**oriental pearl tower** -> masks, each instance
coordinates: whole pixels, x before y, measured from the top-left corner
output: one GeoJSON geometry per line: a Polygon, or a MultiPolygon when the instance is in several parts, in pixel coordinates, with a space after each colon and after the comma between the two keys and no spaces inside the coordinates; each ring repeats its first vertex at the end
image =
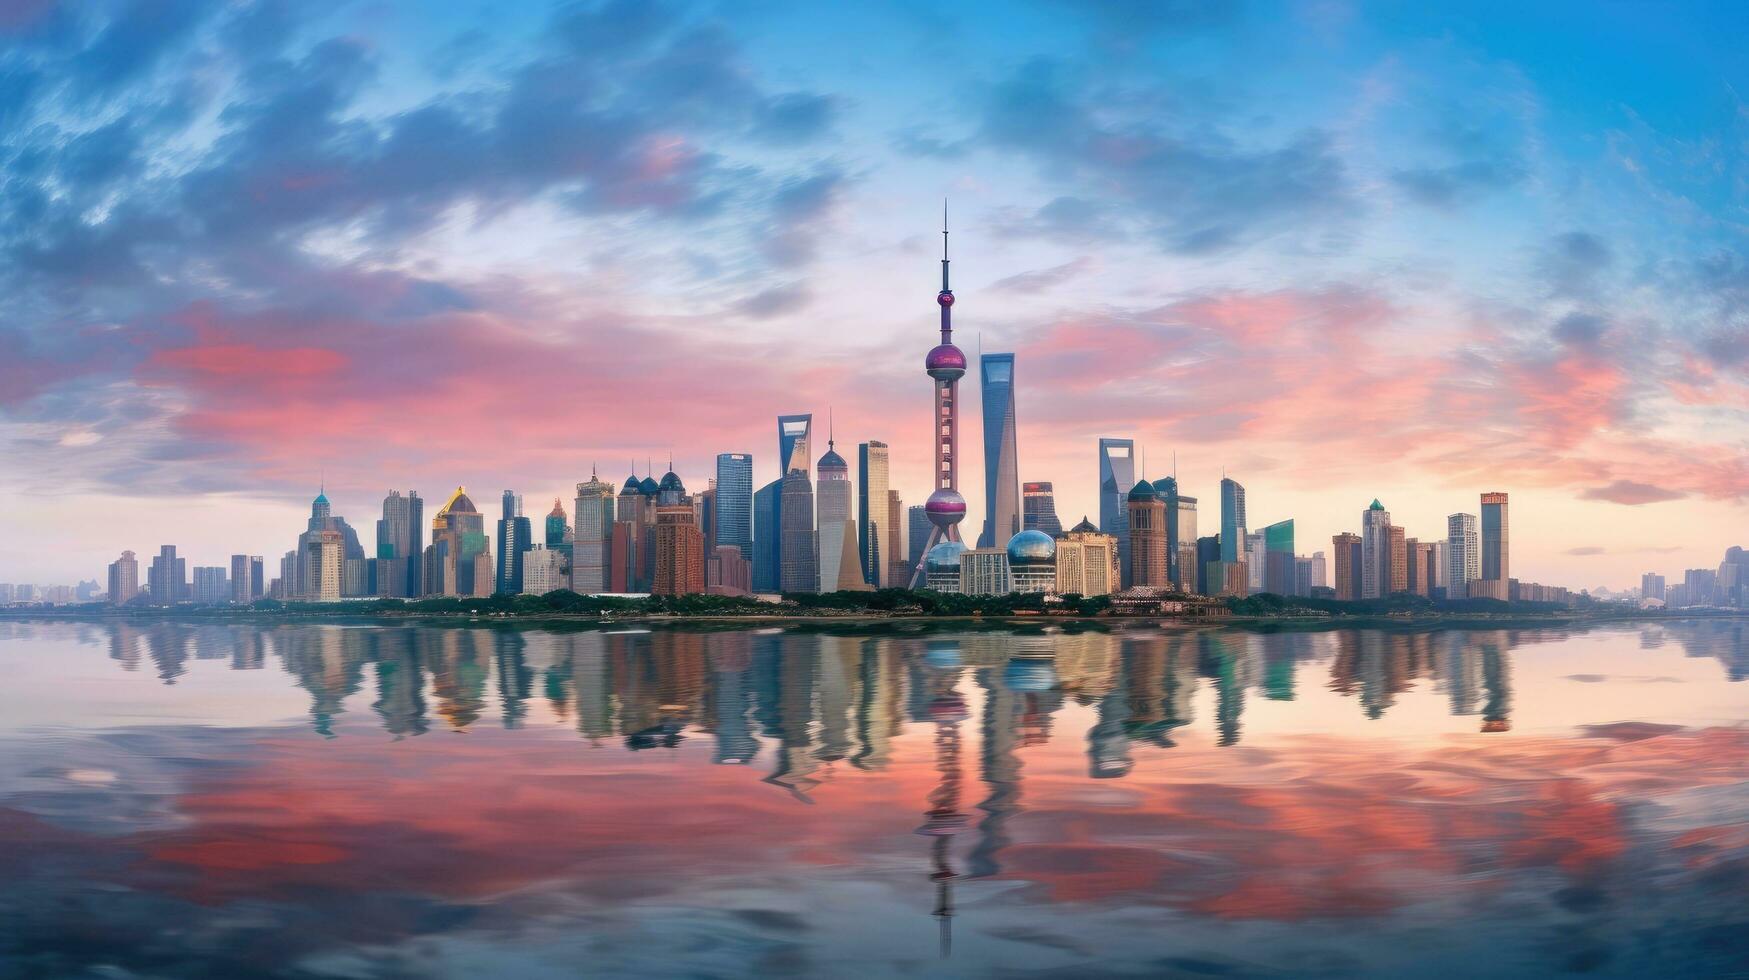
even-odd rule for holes
{"type": "Polygon", "coordinates": [[[955,298],[949,283],[947,208],[944,201],[942,277],[941,289],[936,298],[940,311],[940,343],[929,352],[926,359],[926,373],[932,378],[934,390],[932,413],[935,430],[935,486],[924,507],[933,528],[909,587],[918,588],[923,585],[931,553],[939,546],[951,543],[956,551],[965,549],[957,527],[966,514],[966,502],[957,489],[957,437],[958,429],[957,384],[966,371],[967,361],[964,352],[952,343],[951,313],[955,298]]]}

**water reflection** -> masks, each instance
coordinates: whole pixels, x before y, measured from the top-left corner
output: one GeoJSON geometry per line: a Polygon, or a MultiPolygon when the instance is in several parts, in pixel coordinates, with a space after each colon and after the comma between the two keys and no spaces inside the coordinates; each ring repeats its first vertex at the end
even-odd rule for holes
{"type": "MultiPolygon", "coordinates": [[[[529,722],[529,704],[537,698],[594,744],[615,737],[634,750],[676,746],[691,735],[713,738],[718,764],[751,764],[761,753],[760,736],[773,741],[768,780],[805,801],[821,767],[841,762],[866,771],[883,769],[906,717],[927,722],[941,671],[969,673],[986,695],[984,727],[1002,739],[1029,745],[1049,738],[1054,715],[1067,703],[1095,706],[1097,721],[1086,735],[1091,776],[1119,779],[1131,769],[1133,742],[1171,749],[1176,732],[1194,724],[1193,703],[1205,682],[1215,689],[1211,730],[1223,747],[1241,743],[1248,700],[1294,701],[1297,688],[1317,674],[1367,719],[1384,719],[1404,693],[1425,685],[1444,694],[1452,716],[1478,716],[1477,731],[1512,730],[1514,648],[1567,637],[1545,630],[1390,632],[1363,630],[1276,634],[1223,631],[973,634],[944,639],[678,630],[554,633],[509,629],[196,626],[166,624],[101,626],[110,659],[129,672],[149,667],[164,684],[177,684],[195,661],[227,661],[232,670],[259,670],[277,662],[309,696],[311,729],[330,736],[349,699],[370,683],[382,730],[399,737],[473,728],[496,706],[498,723],[511,730],[529,722]]],[[[1690,657],[1717,659],[1731,681],[1749,680],[1749,629],[1721,619],[1642,629],[1639,644],[1649,650],[1674,642],[1690,657]]]]}
{"type": "MultiPolygon", "coordinates": [[[[1185,974],[1406,972],[1398,949],[1449,954],[1448,965],[1504,943],[1521,953],[1498,973],[1594,968],[1629,976],[1649,965],[1730,966],[1739,940],[1746,730],[1640,724],[1547,734],[1552,683],[1574,700],[1663,677],[1678,652],[1723,684],[1749,677],[1743,627],[1723,620],[1587,634],[1537,630],[1267,634],[1213,629],[1062,632],[640,631],[140,625],[74,627],[100,675],[169,701],[216,677],[274,682],[297,698],[296,738],[279,721],[236,733],[178,723],[105,730],[87,744],[57,729],[0,765],[0,908],[25,910],[0,927],[0,977],[10,956],[32,955],[24,975],[205,972],[213,975],[441,973],[427,957],[452,932],[504,959],[544,928],[558,953],[528,975],[574,970],[583,934],[594,973],[777,974],[838,973],[874,957],[894,976],[973,968],[1185,974]],[[1333,741],[1270,725],[1295,713],[1335,711],[1366,738],[1333,741]],[[1461,740],[1407,746],[1388,737],[1417,714],[1461,721],[1461,740]],[[1640,647],[1645,676],[1573,672],[1593,640],[1618,671],[1640,647]],[[816,960],[809,953],[868,931],[869,945],[816,960]],[[200,935],[201,956],[179,961],[178,935],[200,935]],[[89,920],[127,939],[91,948],[89,920]],[[1617,940],[1656,931],[1659,945],[1617,940]]],[[[0,623],[0,639],[30,641],[70,629],[0,623]]],[[[76,681],[41,671],[26,678],[38,693],[76,681]]]]}

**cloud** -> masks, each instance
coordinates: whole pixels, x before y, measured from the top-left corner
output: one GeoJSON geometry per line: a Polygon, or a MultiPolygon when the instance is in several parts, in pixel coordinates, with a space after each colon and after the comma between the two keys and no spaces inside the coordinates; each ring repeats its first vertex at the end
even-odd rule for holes
{"type": "Polygon", "coordinates": [[[1398,169],[1390,179],[1417,203],[1440,208],[1450,208],[1479,199],[1488,193],[1509,188],[1521,182],[1526,175],[1518,165],[1484,160],[1472,160],[1443,167],[1398,169]]]}
{"type": "Polygon", "coordinates": [[[992,284],[992,289],[1027,294],[1042,292],[1063,284],[1081,276],[1094,267],[1095,261],[1089,256],[1080,256],[1068,262],[1048,268],[1033,270],[1004,278],[992,284]]]}
{"type": "Polygon", "coordinates": [[[1581,499],[1605,501],[1625,505],[1640,505],[1681,499],[1689,495],[1683,492],[1625,479],[1619,479],[1605,486],[1589,488],[1580,493],[1581,499]]]}
{"type": "Polygon", "coordinates": [[[1546,243],[1536,263],[1537,272],[1553,296],[1557,298],[1587,299],[1597,296],[1602,273],[1613,265],[1616,256],[1610,245],[1598,236],[1584,231],[1572,231],[1558,236],[1546,243]]]}
{"type": "Polygon", "coordinates": [[[1565,554],[1578,557],[1595,556],[1607,554],[1607,549],[1597,546],[1582,546],[1568,549],[1565,554]]]}

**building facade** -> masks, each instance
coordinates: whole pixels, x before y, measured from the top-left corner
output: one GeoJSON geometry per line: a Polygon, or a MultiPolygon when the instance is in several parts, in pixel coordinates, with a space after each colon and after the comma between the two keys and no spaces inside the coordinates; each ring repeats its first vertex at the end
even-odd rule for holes
{"type": "Polygon", "coordinates": [[[524,556],[522,594],[535,595],[544,595],[550,592],[568,589],[567,556],[563,548],[552,548],[543,543],[533,546],[524,556]]]}
{"type": "Polygon", "coordinates": [[[1343,532],[1332,537],[1332,560],[1334,579],[1332,586],[1339,601],[1357,601],[1365,595],[1363,577],[1364,562],[1363,553],[1363,538],[1351,532],[1343,532]]]}
{"type": "Polygon", "coordinates": [[[1470,594],[1470,584],[1480,578],[1480,543],[1478,518],[1474,515],[1459,513],[1448,515],[1447,555],[1448,562],[1446,592],[1447,598],[1458,599],[1467,598],[1470,594]]]}
{"type": "Polygon", "coordinates": [[[1510,571],[1508,493],[1490,492],[1481,495],[1481,509],[1479,525],[1480,553],[1479,579],[1471,588],[1472,596],[1479,592],[1484,597],[1504,600],[1510,598],[1510,571]]]}
{"type": "Polygon", "coordinates": [[[1123,578],[1122,586],[1127,588],[1129,571],[1129,548],[1127,496],[1136,481],[1133,440],[1108,437],[1098,439],[1099,498],[1100,514],[1099,529],[1114,538],[1118,543],[1120,567],[1123,578]]]}
{"type": "Polygon", "coordinates": [[[1063,532],[1061,523],[1055,508],[1053,483],[1048,482],[1027,482],[1022,485],[1022,530],[1038,530],[1052,537],[1060,537],[1063,532]]]}
{"type": "Polygon", "coordinates": [[[960,575],[959,592],[968,595],[1003,595],[1013,591],[1009,572],[1008,553],[1006,548],[977,548],[963,551],[960,555],[960,575]]]}
{"type": "Polygon", "coordinates": [[[112,562],[108,567],[107,595],[109,603],[119,605],[129,602],[139,594],[139,564],[134,552],[124,550],[116,562],[112,562]]]}
{"type": "Polygon", "coordinates": [[[1170,587],[1168,563],[1166,506],[1153,486],[1145,481],[1138,481],[1128,494],[1126,500],[1130,571],[1127,580],[1130,587],[1165,589],[1170,587]]]}
{"type": "Polygon", "coordinates": [[[1390,592],[1392,581],[1392,567],[1390,529],[1390,515],[1376,498],[1362,516],[1362,590],[1361,599],[1381,598],[1390,592]]]}
{"type": "Polygon", "coordinates": [[[1307,564],[1307,588],[1304,593],[1296,586],[1295,536],[1294,520],[1288,519],[1265,527],[1262,532],[1265,546],[1265,567],[1263,591],[1284,596],[1309,594],[1310,563],[1307,564]]]}
{"type": "Polygon", "coordinates": [[[980,548],[1004,546],[1009,539],[1022,530],[1020,489],[1018,472],[1014,377],[1015,355],[1011,353],[993,353],[980,355],[980,386],[983,429],[985,493],[984,525],[978,543],[980,548]]]}
{"type": "Polygon", "coordinates": [[[808,471],[804,468],[791,468],[784,477],[780,502],[780,521],[781,563],[779,573],[779,588],[784,593],[818,592],[819,582],[813,491],[808,471]]]}
{"type": "Polygon", "coordinates": [[[883,442],[871,440],[858,445],[857,515],[857,555],[864,581],[871,586],[886,587],[891,582],[890,569],[897,554],[891,550],[890,533],[892,526],[889,515],[891,496],[889,447],[883,442]]]}
{"type": "Polygon", "coordinates": [[[1111,536],[1100,531],[1085,518],[1057,541],[1055,554],[1056,590],[1063,594],[1077,594],[1085,596],[1107,595],[1116,591],[1121,580],[1117,543],[1111,536]]]}
{"type": "Polygon", "coordinates": [[[714,539],[716,546],[731,546],[737,548],[743,558],[751,560],[753,556],[753,457],[745,453],[723,453],[716,456],[714,539]]]}

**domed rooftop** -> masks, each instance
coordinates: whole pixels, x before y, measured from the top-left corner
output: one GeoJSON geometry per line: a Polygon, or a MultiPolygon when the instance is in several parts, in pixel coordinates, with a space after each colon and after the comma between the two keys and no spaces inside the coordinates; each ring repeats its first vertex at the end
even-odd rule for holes
{"type": "Polygon", "coordinates": [[[960,566],[960,556],[968,549],[962,541],[944,541],[931,548],[925,557],[925,566],[928,571],[943,572],[953,571],[957,573],[960,566]]]}
{"type": "Polygon", "coordinates": [[[1036,529],[1028,529],[1015,534],[1005,546],[1010,566],[1033,566],[1053,564],[1055,559],[1056,543],[1050,536],[1036,529]]]}
{"type": "Polygon", "coordinates": [[[937,378],[951,378],[963,375],[967,366],[967,358],[963,351],[953,344],[941,344],[932,349],[926,357],[926,372],[937,378]]]}
{"type": "Polygon", "coordinates": [[[685,489],[683,483],[676,473],[671,470],[663,476],[657,488],[659,492],[675,492],[684,493],[685,489]]]}
{"type": "Polygon", "coordinates": [[[657,481],[653,477],[647,476],[640,483],[638,489],[640,493],[646,496],[654,496],[660,491],[660,487],[657,481]]]}
{"type": "Polygon", "coordinates": [[[848,470],[848,465],[846,461],[841,455],[836,453],[833,442],[829,440],[828,450],[818,460],[818,469],[823,470],[834,468],[848,470]]]}
{"type": "Polygon", "coordinates": [[[567,514],[559,498],[555,498],[554,507],[547,517],[554,517],[565,518],[567,514]]]}
{"type": "Polygon", "coordinates": [[[1084,515],[1083,519],[1077,524],[1071,528],[1069,533],[1098,533],[1098,528],[1084,515]]]}
{"type": "Polygon", "coordinates": [[[313,504],[325,505],[330,503],[324,492],[319,492],[318,496],[313,500],[313,504]]]}
{"type": "Polygon", "coordinates": [[[640,480],[633,472],[626,480],[622,488],[621,493],[635,493],[640,492],[640,480]]]}
{"type": "Polygon", "coordinates": [[[478,513],[474,504],[466,494],[463,487],[458,486],[456,491],[440,511],[443,514],[455,514],[478,513]]]}
{"type": "Polygon", "coordinates": [[[1385,508],[1377,498],[1376,498],[1367,509],[1377,511],[1383,511],[1385,508]]]}
{"type": "Polygon", "coordinates": [[[1158,499],[1158,494],[1152,485],[1145,481],[1139,481],[1135,487],[1129,493],[1127,499],[1131,501],[1145,501],[1158,499]]]}

